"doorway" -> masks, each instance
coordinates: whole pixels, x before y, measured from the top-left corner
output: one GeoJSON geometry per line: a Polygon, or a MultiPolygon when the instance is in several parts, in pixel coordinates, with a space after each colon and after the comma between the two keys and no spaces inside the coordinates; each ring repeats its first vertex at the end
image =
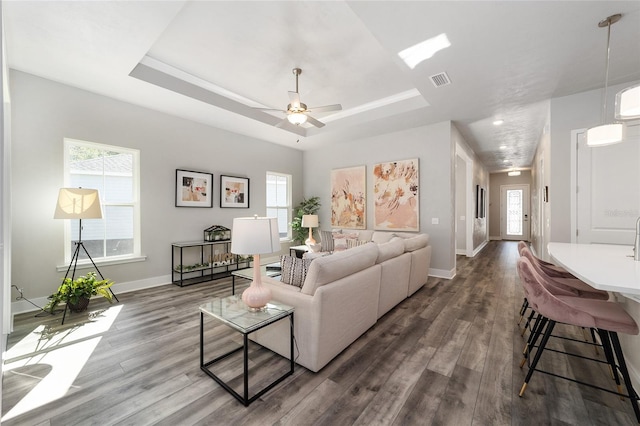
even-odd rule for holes
{"type": "Polygon", "coordinates": [[[501,232],[501,239],[506,240],[521,240],[528,241],[530,237],[529,206],[529,185],[523,184],[518,185],[501,185],[500,210],[501,232]]]}

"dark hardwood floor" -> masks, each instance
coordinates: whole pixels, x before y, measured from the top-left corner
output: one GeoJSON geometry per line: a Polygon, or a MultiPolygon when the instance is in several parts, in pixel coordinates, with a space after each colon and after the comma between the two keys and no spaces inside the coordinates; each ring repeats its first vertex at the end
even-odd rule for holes
{"type": "MultiPolygon", "coordinates": [[[[516,243],[492,242],[475,258],[458,257],[458,273],[454,280],[430,278],[427,285],[381,318],[379,322],[317,374],[296,365],[295,374],[246,408],[199,369],[199,305],[210,297],[230,295],[231,279],[182,288],[171,285],[119,295],[120,303],[112,305],[94,298],[90,306],[91,315],[74,313],[64,326],[60,325],[61,315],[35,318],[33,313],[17,315],[4,367],[2,404],[4,425],[198,425],[202,424],[231,425],[441,425],[623,425],[636,423],[630,403],[610,394],[539,373],[535,374],[523,398],[517,396],[528,367],[519,368],[524,341],[516,324],[522,295],[515,267],[517,256],[516,243]]],[[[543,359],[544,366],[557,372],[592,381],[616,390],[605,368],[590,362],[549,352],[543,359]]],[[[260,386],[288,367],[284,359],[252,343],[251,348],[251,386],[260,386]]],[[[207,356],[239,342],[238,336],[212,321],[206,321],[207,356]]],[[[240,390],[242,365],[239,358],[229,358],[216,371],[240,390]]],[[[554,346],[592,355],[593,347],[554,339],[554,346]]],[[[581,337],[582,331],[563,326],[557,333],[581,337]]]]}

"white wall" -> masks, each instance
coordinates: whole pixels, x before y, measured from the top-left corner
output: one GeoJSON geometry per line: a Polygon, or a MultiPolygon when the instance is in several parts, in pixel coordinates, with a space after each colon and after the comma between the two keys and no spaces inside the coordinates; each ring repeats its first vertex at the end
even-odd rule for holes
{"type": "Polygon", "coordinates": [[[536,255],[549,261],[546,248],[549,241],[550,231],[550,202],[544,200],[544,195],[545,187],[549,187],[550,177],[550,110],[548,110],[548,115],[545,124],[544,130],[542,134],[532,163],[531,176],[531,245],[536,255]]]}
{"type": "Polygon", "coordinates": [[[169,282],[172,242],[203,239],[203,229],[215,224],[231,227],[233,217],[265,214],[265,174],[267,170],[293,174],[293,205],[302,199],[302,153],[297,150],[235,134],[115,100],[13,70],[11,76],[13,141],[12,171],[13,221],[13,283],[23,288],[26,297],[32,299],[48,296],[55,290],[64,274],[56,272],[56,266],[65,264],[63,249],[63,221],[52,219],[58,190],[63,184],[63,138],[69,138],[139,149],[141,153],[141,214],[142,254],[148,257],[144,262],[100,267],[102,274],[115,281],[114,291],[118,292],[118,283],[130,282],[154,284],[169,282]],[[174,206],[175,172],[177,168],[214,173],[214,208],[178,208],[174,206]],[[219,174],[248,177],[250,181],[250,209],[219,209],[219,174]]]}
{"type": "Polygon", "coordinates": [[[431,263],[431,274],[441,276],[451,276],[455,271],[454,212],[455,195],[454,178],[455,145],[451,138],[451,123],[447,121],[431,125],[354,141],[344,144],[327,146],[320,149],[304,152],[304,167],[305,197],[319,196],[322,204],[319,214],[322,229],[330,229],[330,177],[331,169],[362,165],[366,165],[367,181],[367,229],[373,229],[373,181],[371,177],[373,165],[382,162],[415,158],[419,158],[420,174],[420,231],[430,234],[430,242],[433,247],[431,263]],[[431,224],[434,217],[440,221],[438,225],[431,224]]]}

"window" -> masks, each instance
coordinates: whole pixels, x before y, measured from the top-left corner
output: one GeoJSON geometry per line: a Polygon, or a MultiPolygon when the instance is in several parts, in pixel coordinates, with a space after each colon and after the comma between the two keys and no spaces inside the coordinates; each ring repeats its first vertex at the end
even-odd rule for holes
{"type": "MultiPolygon", "coordinates": [[[[65,139],[65,187],[98,188],[103,212],[103,218],[82,221],[82,239],[87,250],[95,261],[114,260],[121,258],[128,258],[140,255],[139,214],[139,151],[115,146],[65,139]]],[[[65,260],[69,262],[79,236],[79,221],[69,220],[65,230],[65,260]]],[[[81,249],[79,259],[87,259],[86,255],[81,249]]]]}
{"type": "Polygon", "coordinates": [[[266,177],[266,213],[267,217],[275,217],[278,219],[279,233],[281,239],[291,239],[290,225],[291,217],[291,175],[272,172],[267,172],[266,177]]]}

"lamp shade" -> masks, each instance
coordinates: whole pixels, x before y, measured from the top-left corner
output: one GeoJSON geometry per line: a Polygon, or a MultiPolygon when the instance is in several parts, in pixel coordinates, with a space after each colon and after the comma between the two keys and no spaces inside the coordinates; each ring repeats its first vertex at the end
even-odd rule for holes
{"type": "Polygon", "coordinates": [[[254,255],[270,253],[280,251],[279,229],[278,228],[277,218],[259,217],[249,217],[237,218],[233,219],[232,232],[231,252],[235,254],[248,255],[254,255]]]}
{"type": "Polygon", "coordinates": [[[304,113],[296,112],[288,115],[287,116],[288,121],[293,124],[295,125],[299,125],[304,123],[307,121],[307,117],[304,113]]]}
{"type": "Polygon", "coordinates": [[[615,118],[619,120],[623,120],[636,119],[640,118],[640,84],[638,85],[629,87],[617,93],[615,105],[615,118]]]}
{"type": "Polygon", "coordinates": [[[304,228],[314,228],[319,226],[318,216],[316,215],[303,215],[302,220],[302,224],[300,225],[304,228]]]}
{"type": "Polygon", "coordinates": [[[75,188],[61,188],[60,190],[54,215],[54,219],[102,219],[102,212],[98,190],[97,189],[75,188]]]}
{"type": "Polygon", "coordinates": [[[616,143],[622,141],[623,135],[623,126],[619,123],[612,124],[606,124],[591,128],[587,130],[587,145],[591,147],[604,146],[616,143]]]}

